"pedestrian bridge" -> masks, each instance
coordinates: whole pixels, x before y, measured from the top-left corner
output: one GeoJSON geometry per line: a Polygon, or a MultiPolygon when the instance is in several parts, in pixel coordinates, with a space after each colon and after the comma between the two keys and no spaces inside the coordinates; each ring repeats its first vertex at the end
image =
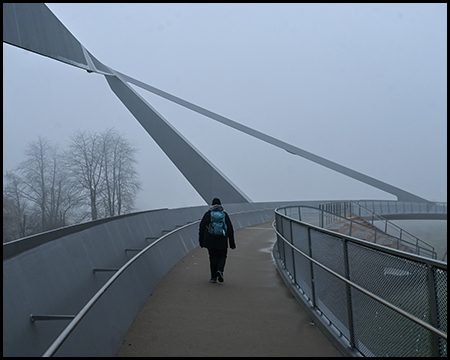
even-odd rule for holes
{"type": "MultiPolygon", "coordinates": [[[[149,211],[100,220],[56,230],[3,244],[3,356],[105,356],[126,355],[140,348],[144,352],[151,340],[162,347],[146,356],[179,351],[200,356],[207,346],[218,346],[211,337],[209,317],[218,316],[223,321],[222,341],[233,340],[236,332],[253,329],[256,333],[245,338],[248,342],[243,353],[258,354],[266,350],[275,356],[292,354],[312,356],[370,355],[386,349],[378,344],[372,345],[366,334],[359,334],[360,316],[375,313],[385,321],[395,315],[410,324],[421,337],[419,354],[446,356],[446,307],[428,306],[425,319],[415,308],[401,308],[393,293],[379,294],[370,284],[372,278],[376,285],[382,280],[398,285],[410,281],[399,289],[419,292],[426,299],[435,299],[433,303],[441,305],[443,283],[447,283],[446,263],[363,241],[314,225],[314,221],[306,222],[295,219],[296,209],[316,209],[317,214],[330,213],[320,208],[320,202],[277,203],[225,204],[237,232],[237,250],[230,251],[225,284],[209,284],[209,271],[202,271],[207,265],[207,258],[198,247],[198,223],[208,206],[149,211]],[[166,296],[160,306],[166,306],[168,322],[149,319],[156,327],[147,324],[148,333],[135,333],[130,346],[127,342],[130,326],[145,322],[145,303],[153,304],[152,294],[162,280],[162,288],[173,295],[173,308],[166,296]],[[228,308],[217,313],[214,307],[199,308],[198,297],[215,295],[209,291],[221,291],[224,298],[231,295],[239,309],[228,308]],[[187,349],[176,348],[171,332],[191,318],[195,328],[185,328],[187,349]],[[285,309],[294,309],[290,325],[281,320],[287,317],[285,309]],[[194,344],[189,339],[196,331],[205,337],[194,344]],[[337,252],[347,247],[360,251],[352,255],[337,252]],[[186,306],[183,317],[177,319],[171,311],[183,313],[182,305],[186,306]],[[293,296],[287,296],[288,288],[298,301],[298,308],[292,304],[293,296]],[[312,252],[305,252],[305,241],[311,243],[312,252]],[[327,259],[321,259],[323,253],[334,254],[327,259]],[[389,264],[378,268],[380,260],[389,264]],[[311,339],[304,344],[298,337],[311,339]],[[271,230],[271,222],[276,219],[275,228],[271,230]],[[270,256],[272,251],[278,273],[270,256]],[[436,283],[429,284],[429,278],[436,279],[436,283]],[[320,252],[316,256],[315,243],[320,252]],[[356,263],[348,259],[360,258],[356,263]],[[431,288],[439,289],[431,295],[431,288]],[[186,280],[190,268],[193,272],[186,280]],[[167,341],[173,345],[167,349],[167,341]],[[364,250],[370,255],[361,255],[364,250]],[[224,288],[210,288],[216,285],[224,288]]],[[[425,217],[442,218],[446,212],[446,203],[435,207],[421,208],[425,217]]],[[[390,202],[381,208],[413,209],[416,217],[419,211],[410,204],[390,202]]],[[[395,321],[384,335],[390,337],[406,328],[395,321]]],[[[301,211],[303,221],[312,216],[301,211]]],[[[395,351],[411,351],[394,345],[395,351]]]]}
{"type": "Polygon", "coordinates": [[[111,89],[205,201],[220,197],[239,235],[236,252],[231,252],[226,275],[226,283],[215,286],[202,278],[200,250],[197,246],[199,221],[208,206],[146,211],[103,219],[58,229],[3,244],[3,356],[104,356],[140,354],[144,356],[163,355],[216,355],[219,348],[222,355],[325,356],[447,356],[447,265],[433,257],[433,251],[417,240],[412,243],[401,234],[388,233],[389,219],[447,219],[447,203],[435,203],[252,129],[116,71],[95,58],[43,3],[3,3],[3,42],[106,77],[111,89]],[[398,201],[366,201],[359,204],[367,210],[346,216],[347,206],[340,202],[305,201],[254,203],[132,88],[130,83],[260,140],[395,196],[398,201]],[[151,310],[167,308],[160,319],[145,318],[147,300],[151,310]],[[136,325],[147,321],[149,326],[133,335],[126,333],[136,318],[136,325]],[[364,240],[356,238],[356,229],[362,226],[370,233],[364,240]],[[378,230],[366,211],[378,214],[375,222],[386,225],[378,230]],[[163,301],[155,305],[150,295],[154,292],[163,301]],[[222,326],[216,335],[212,326],[219,322],[222,326]],[[235,304],[239,309],[225,308],[230,303],[235,304]],[[218,311],[215,301],[222,304],[218,311]],[[275,220],[273,231],[269,226],[275,220]]]}

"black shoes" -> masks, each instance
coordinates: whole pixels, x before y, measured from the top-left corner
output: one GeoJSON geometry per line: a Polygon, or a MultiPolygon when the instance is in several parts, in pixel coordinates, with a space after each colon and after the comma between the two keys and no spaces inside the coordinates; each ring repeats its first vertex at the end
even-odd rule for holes
{"type": "Polygon", "coordinates": [[[224,280],[223,276],[223,272],[219,271],[217,271],[217,277],[219,282],[223,282],[224,280]]]}

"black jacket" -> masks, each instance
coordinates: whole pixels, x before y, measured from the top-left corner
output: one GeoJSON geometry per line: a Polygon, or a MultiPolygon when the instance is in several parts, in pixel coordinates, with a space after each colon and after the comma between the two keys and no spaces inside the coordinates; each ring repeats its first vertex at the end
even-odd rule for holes
{"type": "Polygon", "coordinates": [[[220,205],[214,205],[205,213],[200,223],[199,228],[199,242],[201,247],[211,248],[216,249],[228,249],[228,239],[229,241],[230,248],[234,249],[235,245],[234,232],[232,224],[228,214],[225,211],[225,221],[227,228],[227,236],[221,236],[213,235],[208,232],[208,226],[210,223],[211,216],[210,213],[212,211],[223,211],[223,207],[220,205]]]}

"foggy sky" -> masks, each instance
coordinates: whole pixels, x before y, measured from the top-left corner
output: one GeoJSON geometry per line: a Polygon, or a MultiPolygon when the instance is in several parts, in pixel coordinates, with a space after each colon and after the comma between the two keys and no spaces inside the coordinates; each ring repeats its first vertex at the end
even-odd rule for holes
{"type": "MultiPolygon", "coordinates": [[[[447,4],[101,4],[80,3],[76,4],[46,4],[79,41],[98,59],[109,67],[212,111],[308,151],[432,201],[447,201],[447,4]]],[[[25,147],[40,135],[65,148],[71,136],[78,130],[102,131],[113,126],[138,148],[138,170],[143,189],[138,195],[137,210],[203,205],[201,198],[109,88],[104,77],[9,45],[3,44],[3,171],[11,170],[23,160],[25,147]]],[[[394,196],[364,184],[220,124],[210,119],[135,87],[145,99],[254,201],[369,199],[395,200],[394,196]]]]}

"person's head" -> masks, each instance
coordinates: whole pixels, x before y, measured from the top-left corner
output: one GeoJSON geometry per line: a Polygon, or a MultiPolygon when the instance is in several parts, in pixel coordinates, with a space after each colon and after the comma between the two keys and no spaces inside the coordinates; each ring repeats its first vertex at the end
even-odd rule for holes
{"type": "Polygon", "coordinates": [[[212,205],[221,205],[221,202],[219,198],[214,198],[212,201],[212,205]]]}

